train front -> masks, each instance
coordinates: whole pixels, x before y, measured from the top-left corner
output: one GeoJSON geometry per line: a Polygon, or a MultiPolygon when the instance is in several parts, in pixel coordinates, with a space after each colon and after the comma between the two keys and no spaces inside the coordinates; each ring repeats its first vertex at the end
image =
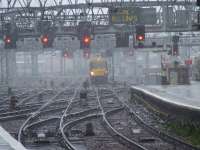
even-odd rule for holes
{"type": "Polygon", "coordinates": [[[93,58],[90,62],[90,78],[92,83],[102,83],[107,82],[108,78],[108,71],[107,62],[104,58],[98,57],[97,58],[93,58]]]}

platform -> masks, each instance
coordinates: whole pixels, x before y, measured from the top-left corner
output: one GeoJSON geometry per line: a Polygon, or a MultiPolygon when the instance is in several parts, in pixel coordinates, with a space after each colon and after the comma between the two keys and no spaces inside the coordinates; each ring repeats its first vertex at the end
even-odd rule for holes
{"type": "Polygon", "coordinates": [[[150,104],[149,106],[152,107],[152,106],[159,112],[168,116],[171,116],[175,118],[182,119],[180,118],[195,121],[200,121],[200,82],[191,82],[191,85],[165,85],[147,86],[143,85],[137,86],[132,86],[131,89],[131,95],[133,99],[135,96],[139,96],[143,102],[150,104]]]}
{"type": "Polygon", "coordinates": [[[7,132],[0,126],[0,150],[26,150],[28,149],[24,148],[24,146],[16,140],[7,132]]]}
{"type": "Polygon", "coordinates": [[[157,96],[163,97],[162,98],[163,100],[168,101],[175,104],[184,106],[189,107],[200,110],[200,82],[193,82],[189,85],[165,85],[147,86],[141,86],[137,87],[147,92],[149,92],[157,96]]]}

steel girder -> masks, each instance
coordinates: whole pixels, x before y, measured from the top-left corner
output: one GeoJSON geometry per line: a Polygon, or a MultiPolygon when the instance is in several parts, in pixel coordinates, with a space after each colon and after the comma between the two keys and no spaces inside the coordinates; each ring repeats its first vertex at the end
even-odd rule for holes
{"type": "Polygon", "coordinates": [[[95,34],[104,34],[109,33],[122,32],[126,29],[126,32],[134,32],[134,29],[132,25],[126,25],[118,26],[109,24],[109,8],[114,7],[128,7],[132,6],[147,7],[156,7],[157,11],[157,24],[147,26],[146,32],[160,32],[167,31],[171,32],[182,31],[187,31],[196,30],[196,27],[189,28],[188,26],[184,27],[180,27],[175,25],[174,27],[164,28],[164,15],[165,8],[172,7],[175,11],[176,9],[183,10],[187,10],[191,16],[193,25],[195,22],[196,9],[194,0],[153,0],[154,1],[147,0],[143,0],[139,1],[135,0],[99,0],[95,1],[89,0],[85,0],[84,2],[80,0],[7,0],[7,2],[3,4],[3,0],[1,3],[0,12],[0,24],[1,30],[5,22],[11,22],[17,25],[20,31],[20,37],[26,37],[37,36],[41,33],[38,33],[36,27],[38,22],[42,20],[50,20],[53,24],[53,25],[57,30],[56,34],[61,36],[67,34],[72,35],[76,35],[77,26],[80,21],[84,20],[91,21],[94,26],[94,30],[95,34]]]}

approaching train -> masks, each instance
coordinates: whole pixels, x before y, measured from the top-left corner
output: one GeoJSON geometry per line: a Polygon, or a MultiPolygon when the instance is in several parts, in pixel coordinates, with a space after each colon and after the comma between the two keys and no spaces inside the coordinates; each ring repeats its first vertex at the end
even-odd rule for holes
{"type": "Polygon", "coordinates": [[[89,67],[90,75],[91,82],[95,83],[98,82],[107,82],[108,78],[108,68],[107,61],[103,58],[101,56],[97,56],[97,57],[92,58],[90,61],[89,67]]]}

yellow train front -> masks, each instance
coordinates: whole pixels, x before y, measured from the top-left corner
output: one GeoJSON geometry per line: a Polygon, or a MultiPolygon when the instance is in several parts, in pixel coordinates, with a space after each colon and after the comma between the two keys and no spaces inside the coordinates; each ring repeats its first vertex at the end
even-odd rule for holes
{"type": "Polygon", "coordinates": [[[91,59],[89,68],[90,74],[90,78],[92,83],[98,83],[96,82],[100,83],[107,82],[108,78],[108,69],[107,62],[104,58],[100,57],[96,57],[96,58],[91,59]]]}

